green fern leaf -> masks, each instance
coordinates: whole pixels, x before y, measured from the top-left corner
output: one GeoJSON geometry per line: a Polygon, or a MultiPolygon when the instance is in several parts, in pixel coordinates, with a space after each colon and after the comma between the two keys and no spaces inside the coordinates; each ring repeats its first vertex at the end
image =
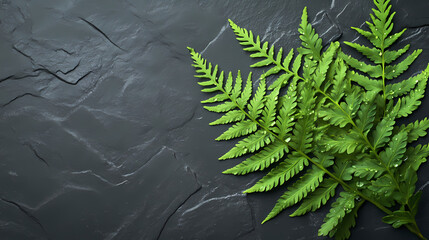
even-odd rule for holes
{"type": "Polygon", "coordinates": [[[350,213],[353,209],[355,205],[355,195],[351,193],[347,192],[341,192],[340,195],[334,203],[333,203],[329,213],[327,214],[325,220],[324,218],[324,223],[319,230],[319,236],[328,236],[332,230],[334,230],[337,226],[342,221],[346,214],[350,213]]]}
{"type": "Polygon", "coordinates": [[[279,138],[284,139],[291,130],[291,128],[294,124],[294,120],[295,112],[296,112],[295,107],[297,106],[296,99],[297,98],[296,93],[296,86],[293,84],[289,86],[289,87],[287,95],[283,98],[280,99],[280,107],[276,122],[276,127],[272,130],[279,135],[279,138]]]}
{"type": "Polygon", "coordinates": [[[423,137],[427,135],[427,129],[429,129],[429,121],[426,117],[424,120],[418,121],[418,120],[413,123],[408,124],[407,126],[403,125],[401,126],[400,131],[406,131],[408,135],[408,143],[414,142],[415,141],[421,137],[423,137]]]}
{"type": "Polygon", "coordinates": [[[382,76],[383,74],[382,67],[379,65],[375,65],[367,64],[354,58],[349,55],[350,56],[346,56],[344,53],[340,53],[342,58],[349,66],[369,75],[370,77],[374,78],[378,78],[382,76]]]}
{"type": "Polygon", "coordinates": [[[414,218],[410,212],[408,211],[401,210],[397,210],[390,215],[383,217],[383,222],[390,224],[395,228],[398,228],[405,224],[413,224],[414,220],[414,218]]]}
{"type": "Polygon", "coordinates": [[[393,127],[395,123],[395,121],[390,117],[385,117],[378,123],[373,135],[373,140],[374,138],[373,145],[375,149],[385,146],[383,145],[388,142],[390,137],[392,133],[393,127]]]}
{"type": "Polygon", "coordinates": [[[266,98],[265,102],[265,106],[262,112],[262,116],[261,120],[264,128],[268,129],[272,127],[276,124],[275,121],[277,112],[277,108],[278,98],[280,88],[278,87],[269,94],[266,98]]]}
{"type": "Polygon", "coordinates": [[[284,154],[288,152],[288,148],[282,143],[278,141],[274,141],[274,142],[270,144],[254,155],[248,158],[244,161],[234,167],[224,171],[223,173],[226,174],[242,175],[259,170],[264,170],[272,164],[278,161],[284,156],[284,154]]]}
{"type": "Polygon", "coordinates": [[[227,159],[236,158],[243,155],[248,153],[252,153],[259,150],[260,148],[265,146],[272,142],[274,138],[275,137],[268,133],[264,130],[259,130],[259,131],[240,141],[231,149],[229,151],[219,158],[219,160],[223,160],[227,159]]]}
{"type": "Polygon", "coordinates": [[[298,30],[300,34],[300,38],[302,41],[302,47],[298,48],[298,50],[302,55],[307,56],[311,59],[320,60],[321,60],[320,51],[321,53],[322,45],[322,40],[315,31],[311,24],[308,23],[308,19],[307,8],[305,7],[301,18],[301,22],[300,26],[298,30]]]}
{"type": "Polygon", "coordinates": [[[420,54],[423,51],[420,49],[418,50],[416,50],[411,54],[404,60],[398,64],[396,65],[392,65],[386,66],[385,73],[386,71],[385,78],[388,79],[393,79],[397,77],[401,74],[408,69],[408,68],[415,60],[420,54]]]}
{"type": "Polygon", "coordinates": [[[379,164],[376,163],[369,158],[365,158],[362,160],[358,161],[354,163],[351,169],[350,173],[357,177],[368,180],[370,180],[374,178],[377,178],[383,174],[385,170],[385,168],[379,164]]]}
{"type": "Polygon", "coordinates": [[[301,117],[296,121],[295,127],[293,131],[293,135],[290,140],[291,140],[289,144],[296,150],[300,151],[304,153],[308,153],[311,148],[311,144],[313,140],[313,130],[315,121],[314,110],[315,105],[314,92],[308,85],[303,87],[302,92],[302,99],[298,102],[298,106],[301,111],[301,117]]]}
{"type": "Polygon", "coordinates": [[[345,90],[347,86],[345,80],[347,72],[347,67],[344,62],[345,61],[339,61],[336,73],[333,80],[333,85],[331,93],[331,97],[335,102],[339,102],[344,95],[344,90],[345,90]]]}
{"type": "Polygon", "coordinates": [[[415,50],[405,56],[411,45],[395,50],[387,49],[404,34],[405,29],[393,34],[393,15],[388,0],[374,0],[375,7],[367,24],[369,31],[353,28],[369,40],[372,47],[350,42],[344,43],[370,60],[370,64],[338,51],[340,43],[334,42],[322,53],[322,40],[308,21],[307,8],[303,10],[299,31],[302,44],[296,56],[293,48],[283,57],[283,48],[276,48],[267,42],[261,42],[260,37],[230,21],[231,27],[240,43],[255,61],[250,67],[266,67],[254,94],[250,72],[244,87],[240,71],[234,81],[232,73],[225,73],[204,59],[190,47],[190,54],[203,92],[214,93],[211,97],[202,102],[207,110],[223,114],[210,125],[233,124],[215,140],[241,139],[219,160],[235,158],[248,154],[246,159],[234,167],[224,171],[225,174],[241,175],[271,167],[270,171],[245,193],[268,191],[291,180],[311,165],[285,192],[262,223],[276,216],[283,210],[302,201],[301,205],[290,216],[298,216],[318,209],[334,196],[336,187],[341,184],[343,191],[332,205],[318,234],[346,240],[350,235],[350,228],[356,224],[357,211],[364,202],[370,202],[387,214],[383,220],[397,227],[404,225],[419,237],[423,238],[414,219],[421,193],[416,193],[417,171],[429,155],[429,145],[410,147],[406,145],[426,135],[429,124],[428,118],[407,125],[395,126],[396,119],[410,115],[421,104],[429,75],[429,65],[424,71],[405,80],[386,85],[387,80],[394,80],[407,70],[420,54],[422,50],[415,50]],[[267,88],[265,80],[268,76],[273,83],[267,88]]]}
{"type": "Polygon", "coordinates": [[[406,46],[398,50],[386,50],[384,53],[384,60],[386,64],[390,64],[392,62],[396,60],[406,52],[407,52],[410,46],[408,43],[406,46]]]}
{"type": "Polygon", "coordinates": [[[286,208],[294,205],[300,201],[305,197],[306,197],[308,193],[313,192],[319,185],[322,181],[325,173],[321,170],[317,168],[312,168],[296,182],[281,196],[272,210],[268,215],[263,221],[262,224],[269,220],[278,215],[282,211],[286,208]]]}
{"type": "Polygon", "coordinates": [[[250,120],[244,120],[242,121],[237,123],[231,127],[226,131],[219,136],[219,137],[215,139],[219,141],[222,140],[228,140],[239,137],[248,135],[256,131],[257,129],[257,124],[254,122],[250,120]]]}
{"type": "Polygon", "coordinates": [[[266,93],[266,88],[265,79],[261,79],[259,86],[254,96],[250,101],[249,106],[248,104],[249,115],[253,118],[255,119],[258,118],[262,111],[262,109],[264,105],[265,99],[264,97],[266,93]]]}
{"type": "Polygon", "coordinates": [[[240,121],[244,120],[246,116],[245,115],[241,110],[233,110],[228,112],[220,118],[210,123],[210,125],[215,125],[226,124],[240,121]]]}
{"type": "Polygon", "coordinates": [[[425,79],[421,81],[419,81],[415,89],[411,91],[409,95],[406,96],[401,98],[401,103],[400,108],[398,114],[399,117],[406,117],[419,107],[421,103],[421,101],[419,100],[423,98],[425,94],[424,93],[426,88],[427,82],[428,77],[425,77],[425,79]]]}
{"type": "Polygon", "coordinates": [[[290,215],[291,217],[300,216],[306,214],[307,212],[314,211],[318,209],[322,206],[326,204],[329,199],[335,195],[335,190],[338,185],[338,183],[331,179],[326,179],[328,180],[324,180],[316,190],[308,195],[308,197],[304,199],[302,203],[298,209],[290,215]]]}
{"type": "Polygon", "coordinates": [[[355,206],[352,210],[352,211],[346,214],[345,215],[342,220],[337,226],[333,235],[335,238],[335,240],[345,240],[349,238],[351,234],[350,229],[354,227],[356,225],[356,221],[357,213],[359,209],[365,201],[361,201],[357,203],[359,204],[355,204],[355,206]]]}
{"type": "Polygon", "coordinates": [[[380,157],[383,164],[389,168],[398,167],[402,162],[402,158],[406,150],[407,139],[407,133],[404,131],[399,132],[399,133],[392,137],[392,141],[389,144],[388,148],[384,151],[380,153],[380,157]]]}
{"type": "Polygon", "coordinates": [[[374,80],[367,77],[363,75],[357,73],[353,71],[352,71],[348,74],[350,79],[366,89],[368,91],[373,91],[378,92],[382,91],[383,87],[382,82],[380,81],[374,80]]]}
{"type": "Polygon", "coordinates": [[[319,66],[317,68],[314,79],[316,88],[320,88],[322,84],[326,78],[326,75],[336,53],[338,48],[339,48],[339,43],[337,42],[335,43],[331,43],[329,47],[324,53],[322,56],[319,66]]]}
{"type": "Polygon", "coordinates": [[[369,130],[373,127],[373,124],[375,119],[376,109],[376,105],[371,102],[369,102],[371,103],[363,104],[358,113],[358,119],[356,120],[356,124],[358,128],[362,130],[362,132],[366,135],[369,130]]]}
{"type": "Polygon", "coordinates": [[[291,155],[274,168],[254,185],[250,188],[243,192],[245,193],[269,191],[275,187],[282,185],[291,178],[293,177],[301,171],[309,164],[307,159],[301,156],[296,155],[292,154],[291,155]]]}

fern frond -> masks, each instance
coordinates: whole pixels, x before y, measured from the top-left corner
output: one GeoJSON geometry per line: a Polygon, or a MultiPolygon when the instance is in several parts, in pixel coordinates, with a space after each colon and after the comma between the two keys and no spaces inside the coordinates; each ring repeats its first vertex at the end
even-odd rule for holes
{"type": "Polygon", "coordinates": [[[331,43],[329,47],[323,54],[320,60],[320,62],[315,73],[315,78],[314,76],[315,84],[316,88],[320,88],[326,78],[326,75],[335,55],[336,55],[337,51],[339,47],[339,42],[334,42],[336,43],[331,43]]]}
{"type": "Polygon", "coordinates": [[[408,211],[402,210],[399,210],[395,211],[390,215],[383,217],[383,222],[390,224],[395,228],[398,228],[406,224],[413,224],[414,222],[414,216],[408,211]]]}
{"type": "Polygon", "coordinates": [[[400,127],[400,131],[404,131],[403,130],[407,131],[408,137],[407,141],[410,143],[416,141],[418,138],[423,137],[427,135],[427,129],[429,129],[429,119],[425,118],[423,120],[419,121],[418,120],[414,122],[407,125],[408,126],[403,125],[400,127]]]}
{"type": "Polygon", "coordinates": [[[423,50],[420,49],[416,50],[405,59],[401,62],[395,65],[390,65],[386,66],[385,71],[385,78],[390,80],[395,78],[397,77],[408,69],[408,68],[416,59],[420,54],[422,51],[423,50]]]}
{"type": "Polygon", "coordinates": [[[317,168],[312,168],[290,187],[288,189],[279,199],[274,207],[268,215],[263,221],[262,224],[269,220],[278,215],[282,211],[286,208],[294,205],[300,201],[310,193],[314,191],[319,185],[322,181],[325,173],[321,170],[317,168]]]}
{"type": "Polygon", "coordinates": [[[328,200],[335,195],[335,190],[338,185],[338,183],[331,179],[328,179],[323,181],[317,189],[313,192],[309,194],[307,198],[305,198],[298,209],[289,216],[291,217],[300,216],[306,214],[306,213],[311,211],[315,211],[327,203],[328,200]]]}
{"type": "Polygon", "coordinates": [[[346,152],[347,154],[351,154],[355,152],[356,151],[358,152],[362,150],[365,146],[365,141],[364,143],[361,137],[361,136],[351,129],[347,134],[342,135],[334,137],[335,138],[328,138],[325,140],[326,148],[334,153],[342,153],[346,152]]]}
{"type": "MultiPolygon", "coordinates": [[[[423,80],[418,82],[416,88],[410,92],[410,94],[404,97],[400,98],[401,102],[400,108],[398,114],[399,117],[406,117],[419,107],[421,103],[420,99],[421,100],[424,96],[427,83],[428,77],[425,77],[423,80]]],[[[427,69],[428,71],[429,67],[429,65],[427,69]]]]}
{"type": "Polygon", "coordinates": [[[395,123],[395,122],[392,117],[388,116],[390,117],[384,117],[377,125],[373,135],[373,143],[374,149],[376,149],[384,146],[384,144],[388,142],[390,137],[392,133],[393,127],[395,123]]]}
{"type": "Polygon", "coordinates": [[[233,110],[228,112],[220,118],[210,123],[210,125],[216,125],[227,124],[236,122],[244,120],[246,116],[245,115],[241,110],[233,110]]]}
{"type": "Polygon", "coordinates": [[[233,125],[226,131],[216,138],[217,141],[225,140],[229,140],[235,138],[248,135],[256,131],[258,126],[256,122],[247,119],[233,125]]]}
{"type": "Polygon", "coordinates": [[[356,120],[356,124],[358,128],[362,130],[362,132],[366,135],[368,131],[372,128],[374,123],[376,112],[376,105],[372,102],[368,102],[370,103],[362,104],[360,109],[358,112],[358,117],[356,120]]]}
{"type": "Polygon", "coordinates": [[[251,117],[255,119],[258,118],[261,112],[264,105],[265,99],[264,97],[266,93],[266,88],[265,79],[261,79],[259,86],[254,96],[250,101],[248,106],[249,114],[251,117]]]}
{"type": "Polygon", "coordinates": [[[388,168],[398,167],[402,162],[402,158],[406,150],[407,140],[407,134],[405,131],[401,131],[394,136],[392,137],[392,141],[390,141],[389,145],[386,149],[386,150],[380,153],[380,158],[384,165],[388,168]]]}
{"type": "Polygon", "coordinates": [[[311,144],[313,140],[313,132],[315,121],[314,111],[315,103],[314,90],[307,84],[301,84],[302,88],[301,91],[302,97],[301,101],[298,102],[298,106],[301,112],[300,116],[296,123],[293,131],[293,135],[289,144],[296,150],[300,151],[304,153],[308,153],[311,148],[311,144]]]}
{"type": "Polygon", "coordinates": [[[342,220],[336,227],[333,231],[336,231],[333,235],[335,239],[336,240],[345,240],[349,238],[351,234],[350,229],[354,227],[356,225],[356,221],[357,213],[359,209],[363,204],[365,201],[362,200],[356,204],[355,205],[351,212],[345,214],[345,215],[342,220]]]}
{"type": "Polygon", "coordinates": [[[294,124],[296,108],[297,105],[296,100],[297,99],[296,92],[296,86],[295,84],[291,84],[288,89],[288,91],[287,95],[283,98],[281,98],[279,103],[280,107],[276,122],[276,126],[274,127],[273,131],[279,135],[279,138],[284,139],[291,130],[293,128],[291,128],[294,124]]]}
{"type": "Polygon", "coordinates": [[[339,61],[338,66],[336,69],[337,70],[334,77],[332,85],[332,90],[330,94],[332,99],[337,102],[339,102],[344,95],[344,90],[346,89],[347,85],[345,80],[347,73],[347,67],[344,62],[343,60],[339,61]]]}
{"type": "Polygon", "coordinates": [[[307,8],[305,7],[302,14],[300,26],[298,30],[300,34],[300,38],[302,41],[302,47],[298,48],[299,53],[305,56],[308,56],[309,59],[321,60],[321,55],[320,55],[322,48],[322,40],[315,31],[311,24],[309,22],[308,24],[308,19],[307,8]]]}
{"type": "Polygon", "coordinates": [[[299,31],[302,44],[296,55],[292,48],[284,57],[282,49],[261,41],[260,37],[228,20],[237,39],[256,61],[251,67],[265,67],[266,71],[260,77],[254,94],[250,73],[244,87],[240,71],[235,79],[231,73],[223,72],[189,48],[203,92],[213,93],[210,97],[202,102],[207,110],[223,114],[210,125],[233,124],[215,140],[241,139],[219,160],[235,158],[249,154],[246,159],[234,167],[224,171],[225,174],[241,175],[271,167],[270,171],[244,193],[268,191],[301,175],[280,198],[263,223],[271,219],[287,208],[302,202],[291,216],[299,216],[318,209],[334,196],[336,188],[341,184],[343,191],[332,205],[318,234],[346,240],[350,235],[350,228],[354,226],[359,207],[366,201],[371,202],[388,215],[382,220],[396,227],[403,225],[422,238],[414,218],[421,193],[415,193],[418,169],[429,155],[429,145],[406,148],[408,144],[427,134],[429,123],[427,119],[399,127],[395,125],[396,119],[410,115],[421,103],[429,76],[429,66],[422,72],[405,80],[390,84],[385,82],[397,78],[406,71],[421,53],[419,49],[407,54],[410,44],[395,50],[387,49],[403,34],[405,29],[392,35],[394,14],[388,0],[374,0],[375,7],[367,24],[369,30],[354,29],[369,40],[372,46],[367,46],[355,43],[344,43],[369,59],[370,63],[346,55],[339,50],[339,44],[335,41],[322,53],[322,40],[308,21],[307,8],[303,10],[299,31]],[[267,87],[266,77],[274,83],[267,87]]]}
{"type": "Polygon", "coordinates": [[[218,160],[223,160],[227,159],[236,158],[243,155],[248,153],[252,153],[259,150],[259,149],[272,142],[274,138],[270,133],[268,133],[264,130],[258,130],[258,131],[248,137],[244,139],[239,141],[235,146],[222,156],[218,160]]]}
{"type": "Polygon", "coordinates": [[[334,230],[340,222],[344,219],[345,215],[351,212],[355,206],[355,197],[356,197],[353,193],[345,192],[341,192],[340,195],[332,205],[330,211],[326,216],[324,220],[324,222],[318,232],[319,236],[326,236],[330,234],[332,230],[334,230]]]}
{"type": "Polygon", "coordinates": [[[367,77],[363,75],[357,73],[353,71],[350,71],[348,75],[348,76],[351,80],[355,82],[364,88],[368,91],[371,91],[380,92],[383,90],[383,86],[381,81],[374,80],[367,77]]]}
{"type": "Polygon", "coordinates": [[[287,147],[283,143],[278,141],[274,141],[274,142],[268,145],[259,152],[252,156],[248,158],[244,161],[234,167],[224,171],[223,173],[226,174],[242,175],[259,170],[264,170],[272,164],[278,161],[289,151],[287,147]]]}
{"type": "Polygon", "coordinates": [[[307,159],[301,156],[294,154],[290,154],[287,158],[274,168],[266,175],[250,188],[243,192],[245,193],[269,191],[275,187],[282,185],[291,178],[293,177],[301,171],[309,164],[307,159]]]}
{"type": "Polygon", "coordinates": [[[354,163],[351,169],[350,173],[357,177],[368,180],[370,180],[374,178],[377,178],[383,174],[386,169],[382,166],[379,164],[374,162],[372,159],[368,158],[364,158],[363,160],[358,161],[354,163]]]}
{"type": "Polygon", "coordinates": [[[343,60],[350,66],[355,69],[359,70],[359,71],[367,74],[371,77],[374,78],[378,78],[382,76],[383,75],[382,66],[380,65],[375,65],[367,64],[354,58],[349,55],[348,56],[343,53],[340,54],[343,60]]]}
{"type": "Polygon", "coordinates": [[[262,112],[261,122],[262,122],[264,128],[269,129],[273,127],[276,123],[275,121],[277,113],[277,107],[279,92],[280,88],[279,87],[275,89],[266,97],[265,104],[265,106],[262,112]]]}

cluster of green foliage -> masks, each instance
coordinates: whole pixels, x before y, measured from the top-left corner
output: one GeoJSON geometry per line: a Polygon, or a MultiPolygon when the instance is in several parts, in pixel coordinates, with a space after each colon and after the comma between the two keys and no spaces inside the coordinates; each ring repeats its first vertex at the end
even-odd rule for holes
{"type": "Polygon", "coordinates": [[[338,42],[332,42],[323,52],[322,41],[307,19],[307,12],[304,8],[299,30],[302,46],[283,55],[283,48],[276,49],[267,42],[262,43],[252,32],[238,26],[230,20],[230,25],[238,40],[253,57],[259,60],[250,67],[263,67],[267,70],[258,79],[257,88],[254,92],[251,73],[244,81],[239,70],[235,77],[230,73],[225,73],[204,59],[194,49],[189,48],[203,92],[212,92],[213,96],[203,102],[207,110],[224,114],[210,125],[234,124],[215,140],[227,140],[239,138],[239,142],[219,159],[222,160],[248,156],[244,161],[223,173],[238,175],[269,169],[265,176],[244,193],[264,192],[289,182],[287,190],[279,199],[263,223],[273,218],[286,208],[301,204],[290,216],[295,217],[314,211],[331,201],[331,208],[319,230],[319,235],[334,237],[338,239],[348,239],[359,209],[365,202],[370,202],[387,214],[382,220],[396,228],[404,226],[424,240],[415,220],[421,192],[415,191],[418,169],[429,155],[429,145],[408,145],[427,134],[429,123],[428,118],[405,125],[395,125],[397,119],[410,115],[421,103],[429,75],[429,66],[417,75],[395,83],[387,82],[399,77],[413,62],[422,51],[418,49],[400,59],[409,49],[409,45],[397,50],[388,49],[406,30],[392,33],[394,12],[390,12],[389,0],[374,0],[375,8],[370,16],[372,21],[367,23],[369,31],[353,28],[374,46],[366,46],[349,42],[343,42],[365,56],[373,64],[367,64],[343,53],[338,42]]]}

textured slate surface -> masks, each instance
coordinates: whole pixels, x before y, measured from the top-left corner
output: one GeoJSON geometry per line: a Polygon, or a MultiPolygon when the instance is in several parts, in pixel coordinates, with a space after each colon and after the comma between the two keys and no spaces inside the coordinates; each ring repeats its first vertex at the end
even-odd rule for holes
{"type": "MultiPolygon", "coordinates": [[[[309,17],[327,45],[332,40],[363,41],[349,26],[361,26],[368,18],[373,1],[330,0],[306,1],[171,1],[57,0],[23,1],[1,0],[0,8],[0,239],[261,239],[317,239],[317,230],[322,222],[327,209],[298,218],[289,218],[287,211],[263,226],[259,224],[270,210],[284,188],[265,194],[244,195],[240,193],[257,180],[261,174],[239,177],[222,175],[221,171],[235,165],[234,161],[215,161],[234,143],[213,141],[225,127],[211,127],[207,124],[218,116],[204,111],[199,103],[204,97],[195,81],[186,46],[192,46],[211,61],[219,64],[223,70],[241,70],[247,74],[252,60],[240,48],[227,24],[228,18],[260,35],[264,39],[284,48],[299,47],[297,30],[303,6],[308,6],[309,17]]],[[[409,29],[399,44],[411,43],[412,49],[421,48],[423,53],[406,75],[411,75],[423,69],[429,61],[429,4],[426,0],[403,1],[393,1],[396,27],[409,29]]],[[[395,230],[381,222],[382,212],[367,204],[361,211],[352,239],[415,239],[406,229],[395,230]]],[[[424,234],[429,237],[429,168],[426,164],[420,171],[419,186],[423,191],[418,220],[424,234]]],[[[421,109],[409,119],[428,117],[429,99],[424,98],[421,109]]]]}

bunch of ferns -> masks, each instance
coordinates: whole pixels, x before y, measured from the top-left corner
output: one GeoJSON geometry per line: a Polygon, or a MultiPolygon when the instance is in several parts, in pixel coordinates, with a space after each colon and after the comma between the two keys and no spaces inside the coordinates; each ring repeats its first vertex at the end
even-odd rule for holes
{"type": "Polygon", "coordinates": [[[331,208],[318,232],[319,236],[329,236],[338,239],[348,239],[359,209],[367,201],[387,214],[382,220],[396,228],[403,226],[424,240],[415,220],[421,192],[416,191],[417,171],[429,154],[429,145],[408,146],[427,133],[429,122],[428,118],[405,125],[395,125],[397,119],[410,115],[422,103],[429,74],[429,66],[418,74],[396,83],[388,83],[403,74],[422,51],[416,50],[399,60],[409,49],[409,45],[397,50],[388,49],[406,30],[392,34],[394,13],[388,0],[374,0],[375,8],[370,16],[372,21],[367,23],[369,31],[356,28],[352,28],[369,40],[372,46],[365,46],[354,43],[343,42],[363,55],[373,64],[367,64],[343,53],[338,42],[332,42],[323,52],[322,41],[308,20],[306,7],[303,12],[299,30],[302,46],[295,51],[291,49],[287,54],[266,42],[262,43],[252,32],[238,26],[230,20],[230,25],[238,40],[253,57],[259,60],[250,67],[263,67],[267,69],[259,78],[254,91],[251,72],[244,80],[239,71],[236,76],[219,70],[218,65],[212,65],[193,49],[189,48],[203,92],[213,93],[210,98],[202,102],[207,110],[224,114],[209,125],[232,124],[230,128],[221,134],[216,140],[240,139],[233,148],[218,159],[222,160],[248,156],[245,160],[223,173],[238,175],[269,169],[266,175],[244,193],[265,192],[288,182],[289,186],[262,223],[271,219],[288,207],[301,204],[290,216],[295,217],[314,211],[331,201],[331,208]]]}

